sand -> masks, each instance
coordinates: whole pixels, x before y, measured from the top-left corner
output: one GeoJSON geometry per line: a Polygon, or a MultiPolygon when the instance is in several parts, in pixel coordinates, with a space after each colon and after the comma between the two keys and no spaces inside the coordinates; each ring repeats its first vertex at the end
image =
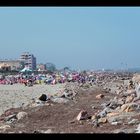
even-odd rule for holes
{"type": "Polygon", "coordinates": [[[9,110],[7,109],[13,108],[24,107],[31,103],[33,98],[36,99],[38,99],[42,94],[46,94],[48,96],[52,95],[53,96],[58,95],[63,93],[64,88],[65,84],[49,85],[41,84],[43,85],[35,85],[31,87],[27,87],[21,84],[15,84],[13,85],[0,85],[0,115],[4,113],[4,111],[9,110]]]}

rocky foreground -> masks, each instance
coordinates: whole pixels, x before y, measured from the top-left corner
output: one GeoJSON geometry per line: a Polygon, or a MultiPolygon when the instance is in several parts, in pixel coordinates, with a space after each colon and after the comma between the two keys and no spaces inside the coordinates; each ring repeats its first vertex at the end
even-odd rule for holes
{"type": "MultiPolygon", "coordinates": [[[[53,94],[46,94],[47,92],[40,92],[25,105],[18,108],[10,108],[3,113],[0,117],[0,132],[3,133],[140,133],[140,104],[139,100],[135,101],[136,96],[135,92],[135,85],[140,79],[140,75],[125,75],[107,76],[109,75],[100,77],[95,83],[87,83],[83,84],[73,83],[67,83],[61,87],[63,87],[53,94]],[[132,85],[130,81],[134,82],[132,85]]],[[[36,87],[25,87],[31,90],[36,87]]],[[[56,90],[54,87],[53,89],[55,92],[56,90]]]]}

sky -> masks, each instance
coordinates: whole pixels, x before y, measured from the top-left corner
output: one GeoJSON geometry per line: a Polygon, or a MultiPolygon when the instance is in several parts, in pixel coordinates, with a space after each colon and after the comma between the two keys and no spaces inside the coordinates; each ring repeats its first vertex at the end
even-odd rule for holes
{"type": "Polygon", "coordinates": [[[67,66],[72,69],[80,70],[93,69],[91,70],[100,69],[120,69],[127,68],[140,67],[140,7],[0,7],[0,59],[18,59],[23,52],[29,52],[34,55],[37,59],[37,63],[45,63],[50,62],[56,65],[57,69],[63,68],[67,66]]]}

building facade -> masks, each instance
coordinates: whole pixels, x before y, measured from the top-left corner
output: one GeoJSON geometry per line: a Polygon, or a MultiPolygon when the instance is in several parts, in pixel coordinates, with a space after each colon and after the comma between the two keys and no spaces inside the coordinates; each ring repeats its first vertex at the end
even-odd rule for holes
{"type": "Polygon", "coordinates": [[[21,70],[24,66],[24,65],[21,61],[17,60],[0,60],[0,70],[17,70],[17,71],[21,70]]]}
{"type": "Polygon", "coordinates": [[[30,52],[25,52],[23,53],[22,53],[19,59],[20,61],[24,62],[25,67],[28,67],[33,70],[36,70],[36,59],[33,54],[28,53],[30,52]]]}
{"type": "Polygon", "coordinates": [[[37,70],[40,71],[45,71],[46,69],[46,65],[44,64],[37,64],[37,70]]]}

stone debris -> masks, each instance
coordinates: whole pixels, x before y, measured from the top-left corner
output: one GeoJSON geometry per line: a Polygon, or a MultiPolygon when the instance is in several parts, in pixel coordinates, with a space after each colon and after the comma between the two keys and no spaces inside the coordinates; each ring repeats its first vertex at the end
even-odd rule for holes
{"type": "MultiPolygon", "coordinates": [[[[98,103],[102,103],[98,106],[94,105],[94,102],[90,107],[91,109],[94,113],[89,114],[86,110],[81,110],[80,113],[79,113],[74,121],[68,121],[70,125],[76,124],[75,120],[78,120],[78,124],[82,125],[85,123],[83,122],[88,122],[93,125],[93,127],[103,126],[103,124],[107,124],[107,123],[113,127],[113,125],[120,126],[120,129],[118,129],[110,131],[112,133],[140,133],[140,125],[138,125],[140,121],[140,118],[138,119],[131,118],[137,116],[140,114],[140,103],[137,102],[140,100],[140,75],[136,74],[133,75],[128,73],[97,73],[96,75],[92,74],[95,76],[94,82],[89,82],[89,81],[84,83],[72,82],[68,82],[65,86],[64,90],[61,91],[61,94],[56,93],[54,96],[50,96],[50,97],[45,94],[42,94],[38,99],[34,99],[30,106],[31,107],[43,106],[46,105],[46,107],[51,105],[49,102],[51,101],[57,103],[67,103],[72,100],[76,101],[74,97],[79,94],[79,89],[81,89],[86,92],[87,89],[92,88],[96,85],[96,87],[98,87],[104,91],[103,94],[99,94],[95,96],[94,96],[98,102],[98,103]],[[107,100],[108,94],[113,95],[113,99],[107,100]],[[137,129],[135,128],[126,128],[128,129],[122,128],[127,125],[130,127],[137,127],[137,129]],[[84,120],[88,120],[89,121],[84,121],[84,120]]],[[[23,112],[19,112],[16,114],[10,114],[4,118],[4,122],[11,123],[17,120],[23,119],[29,115],[26,112],[22,111],[23,112]]],[[[32,133],[52,133],[52,132],[51,128],[47,130],[41,130],[35,131],[32,133]]],[[[4,126],[0,126],[0,129],[5,129],[10,128],[10,125],[6,125],[4,126]]]]}
{"type": "Polygon", "coordinates": [[[83,120],[89,119],[88,118],[89,116],[87,112],[88,111],[82,110],[78,115],[76,118],[78,121],[83,120]]]}
{"type": "Polygon", "coordinates": [[[107,117],[118,116],[120,114],[117,112],[110,112],[112,113],[108,113],[107,116],[107,117]]]}
{"type": "Polygon", "coordinates": [[[4,130],[11,128],[10,125],[2,125],[1,127],[0,125],[0,130],[6,131],[4,130]]]}
{"type": "Polygon", "coordinates": [[[133,119],[127,123],[130,125],[134,125],[139,123],[140,121],[137,119],[133,119]]]}
{"type": "Polygon", "coordinates": [[[140,133],[140,123],[136,129],[136,133],[140,133]]]}
{"type": "Polygon", "coordinates": [[[134,103],[128,103],[121,106],[121,111],[129,112],[133,111],[137,111],[140,110],[140,106],[138,104],[134,103]]]}
{"type": "Polygon", "coordinates": [[[94,127],[99,127],[98,119],[96,119],[92,121],[93,128],[94,127]]]}
{"type": "Polygon", "coordinates": [[[20,120],[26,117],[27,117],[27,113],[25,112],[19,112],[16,116],[18,120],[20,120]]]}
{"type": "Polygon", "coordinates": [[[34,100],[27,106],[29,107],[33,107],[31,108],[39,106],[44,106],[45,105],[45,101],[42,101],[38,99],[34,100]]]}
{"type": "Polygon", "coordinates": [[[123,123],[122,121],[118,121],[114,122],[111,122],[111,125],[119,125],[123,123]]]}
{"type": "Polygon", "coordinates": [[[9,120],[5,122],[8,124],[14,123],[17,119],[13,118],[12,118],[9,120]]]}
{"type": "Polygon", "coordinates": [[[51,129],[49,129],[43,132],[44,133],[53,133],[51,129]]]}
{"type": "Polygon", "coordinates": [[[37,130],[33,131],[33,133],[38,134],[46,134],[53,133],[51,129],[47,129],[49,130],[37,130]]]}
{"type": "Polygon", "coordinates": [[[134,97],[132,96],[127,96],[125,103],[131,103],[133,101],[134,97]]]}
{"type": "Polygon", "coordinates": [[[104,95],[102,94],[100,94],[95,97],[98,99],[100,99],[104,97],[104,95]]]}
{"type": "Polygon", "coordinates": [[[101,118],[99,119],[98,120],[99,125],[101,123],[107,123],[107,118],[101,118]]]}
{"type": "Polygon", "coordinates": [[[46,94],[42,94],[39,98],[39,100],[44,101],[48,100],[47,99],[47,95],[46,94]]]}
{"type": "Polygon", "coordinates": [[[11,120],[12,119],[16,119],[16,114],[12,114],[14,115],[10,115],[6,117],[5,118],[4,120],[6,121],[6,122],[11,120]]]}
{"type": "Polygon", "coordinates": [[[97,115],[93,115],[91,118],[91,120],[93,120],[97,119],[97,115]]]}

